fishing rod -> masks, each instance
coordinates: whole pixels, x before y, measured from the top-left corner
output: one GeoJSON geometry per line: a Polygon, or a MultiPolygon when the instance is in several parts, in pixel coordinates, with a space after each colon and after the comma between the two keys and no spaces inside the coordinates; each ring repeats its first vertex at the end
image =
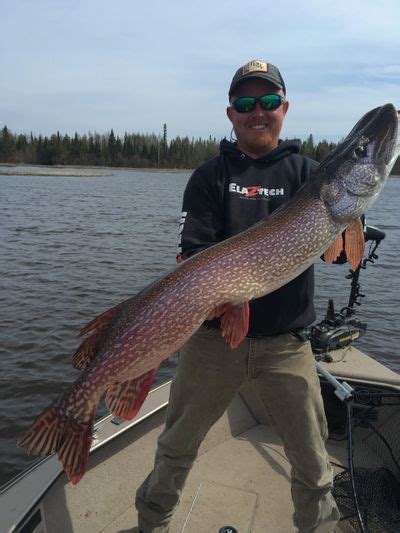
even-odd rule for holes
{"type": "Polygon", "coordinates": [[[367,257],[363,259],[357,269],[351,270],[345,279],[351,279],[351,288],[347,306],[342,308],[338,314],[335,311],[333,299],[329,299],[325,317],[320,323],[310,327],[308,334],[316,360],[323,360],[326,362],[331,362],[332,358],[327,352],[345,347],[349,345],[365,333],[367,327],[366,323],[360,321],[355,315],[356,311],[356,306],[361,306],[361,300],[365,295],[360,292],[360,286],[359,279],[361,270],[365,270],[368,263],[373,264],[379,257],[376,253],[378,246],[385,237],[385,233],[379,229],[373,226],[366,225],[364,232],[366,242],[371,240],[371,245],[367,257]]]}
{"type": "MultiPolygon", "coordinates": [[[[332,362],[333,358],[328,352],[348,345],[365,333],[367,326],[355,317],[356,307],[361,305],[361,301],[364,296],[360,291],[359,277],[362,270],[366,269],[368,263],[374,263],[378,257],[376,251],[380,243],[385,237],[385,233],[374,226],[366,226],[364,230],[365,241],[371,241],[367,257],[363,259],[357,269],[351,270],[345,279],[351,279],[351,288],[347,306],[341,309],[339,313],[335,313],[333,299],[329,300],[328,307],[325,318],[318,324],[310,328],[310,339],[313,351],[315,355],[317,371],[334,389],[334,394],[344,403],[346,411],[348,477],[344,478],[348,488],[350,480],[350,489],[354,504],[354,513],[347,518],[356,517],[361,533],[367,533],[367,520],[366,505],[362,498],[363,492],[360,488],[362,470],[354,460],[354,430],[360,422],[360,404],[363,405],[362,396],[364,391],[355,389],[345,381],[338,381],[319,361],[332,362]]],[[[367,414],[376,406],[371,400],[370,391],[367,394],[369,409],[363,411],[363,423],[368,425],[367,414]]],[[[334,481],[334,486],[339,487],[342,492],[344,487],[339,474],[334,481]]],[[[391,453],[391,449],[387,441],[378,433],[391,453]]],[[[382,391],[379,391],[379,397],[382,398],[382,391]]],[[[347,488],[346,497],[350,495],[347,488]]],[[[374,426],[369,425],[374,431],[374,426]]],[[[348,506],[348,499],[345,504],[348,506]]]]}

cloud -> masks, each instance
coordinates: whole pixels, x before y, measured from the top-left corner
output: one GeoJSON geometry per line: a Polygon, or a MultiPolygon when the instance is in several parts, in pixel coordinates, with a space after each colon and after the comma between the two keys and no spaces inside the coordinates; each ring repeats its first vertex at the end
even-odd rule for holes
{"type": "Polygon", "coordinates": [[[106,131],[112,127],[117,131],[161,131],[163,123],[167,123],[170,136],[229,136],[230,126],[225,114],[228,87],[235,70],[251,58],[265,59],[278,65],[285,77],[291,106],[285,127],[286,134],[303,136],[311,132],[333,138],[341,134],[369,108],[391,100],[397,105],[400,68],[398,61],[398,24],[400,9],[397,1],[383,0],[378,4],[366,1],[339,0],[334,4],[313,0],[306,3],[284,0],[274,5],[260,0],[249,2],[204,0],[200,3],[179,1],[142,3],[121,0],[116,4],[100,1],[61,0],[57,2],[39,0],[34,3],[28,1],[5,5],[0,23],[1,94],[0,121],[15,131],[23,130],[50,133],[58,129],[83,133],[89,130],[106,131]]]}

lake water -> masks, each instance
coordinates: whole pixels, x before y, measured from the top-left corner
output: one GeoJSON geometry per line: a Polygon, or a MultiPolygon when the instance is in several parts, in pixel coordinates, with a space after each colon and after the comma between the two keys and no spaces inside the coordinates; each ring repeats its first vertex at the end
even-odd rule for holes
{"type": "MultiPolygon", "coordinates": [[[[0,176],[0,455],[0,486],[32,462],[23,449],[16,448],[16,440],[40,412],[77,377],[78,372],[72,368],[71,357],[79,343],[76,336],[81,327],[98,314],[135,293],[174,266],[182,196],[189,174],[183,173],[116,170],[104,170],[113,176],[84,177],[0,176]]],[[[368,332],[356,345],[395,371],[400,371],[399,349],[400,291],[398,279],[400,258],[400,224],[399,219],[400,179],[391,179],[375,206],[368,213],[368,223],[380,227],[388,235],[378,250],[379,260],[360,274],[360,281],[365,297],[357,315],[368,323],[368,332]]],[[[316,300],[319,320],[323,318],[329,297],[333,297],[338,310],[347,304],[350,284],[345,278],[349,266],[329,266],[317,263],[316,300]]],[[[175,364],[172,360],[164,363],[155,383],[167,380],[174,372],[175,364]]]]}

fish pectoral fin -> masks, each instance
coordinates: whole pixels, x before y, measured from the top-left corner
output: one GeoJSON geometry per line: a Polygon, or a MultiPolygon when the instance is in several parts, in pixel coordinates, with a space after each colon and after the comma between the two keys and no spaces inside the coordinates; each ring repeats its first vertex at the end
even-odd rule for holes
{"type": "Polygon", "coordinates": [[[332,263],[337,260],[342,252],[345,252],[347,260],[355,271],[360,264],[364,253],[365,245],[365,241],[362,222],[361,219],[356,219],[352,224],[347,227],[345,231],[338,236],[338,237],[325,252],[323,255],[325,263],[332,263]]]}
{"type": "Polygon", "coordinates": [[[345,231],[345,235],[344,239],[345,243],[345,249],[347,260],[351,265],[354,270],[356,270],[360,264],[364,254],[365,246],[365,241],[362,223],[360,219],[356,219],[345,231]]]}
{"type": "Polygon", "coordinates": [[[107,390],[105,396],[105,402],[107,407],[111,413],[120,418],[127,420],[131,420],[136,415],[147,396],[157,371],[157,368],[142,375],[137,378],[118,383],[112,384],[107,390]]]}
{"type": "Polygon", "coordinates": [[[344,249],[343,235],[341,233],[338,237],[323,254],[324,260],[327,263],[331,264],[339,257],[341,253],[344,249]]]}
{"type": "Polygon", "coordinates": [[[229,303],[224,305],[224,310],[221,319],[221,330],[222,334],[231,348],[235,348],[245,339],[249,326],[249,302],[245,300],[245,302],[238,304],[229,303]]]}

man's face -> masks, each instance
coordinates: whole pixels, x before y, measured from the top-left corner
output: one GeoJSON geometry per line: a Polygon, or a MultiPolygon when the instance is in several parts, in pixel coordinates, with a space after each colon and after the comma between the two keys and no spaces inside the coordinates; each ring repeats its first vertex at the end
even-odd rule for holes
{"type": "MultiPolygon", "coordinates": [[[[238,113],[231,105],[227,109],[227,113],[228,117],[232,123],[238,143],[238,148],[249,155],[256,158],[261,156],[273,149],[277,146],[284,118],[288,108],[288,103],[286,100],[280,107],[275,110],[270,111],[262,109],[258,101],[254,110],[248,113],[238,113]]],[[[275,86],[264,80],[256,78],[252,78],[241,83],[234,92],[231,97],[231,103],[239,97],[247,96],[258,97],[270,93],[275,93],[283,96],[283,92],[275,86]]]]}

